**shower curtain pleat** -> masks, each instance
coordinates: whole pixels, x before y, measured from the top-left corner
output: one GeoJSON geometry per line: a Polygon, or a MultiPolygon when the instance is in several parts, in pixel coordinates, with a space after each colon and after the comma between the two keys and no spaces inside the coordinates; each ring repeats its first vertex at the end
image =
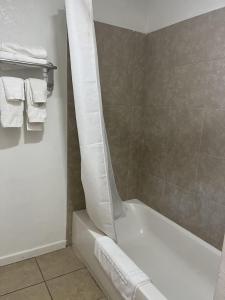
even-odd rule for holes
{"type": "Polygon", "coordinates": [[[114,220],[122,214],[122,203],[116,187],[109,151],[103,115],[97,52],[93,14],[92,0],[66,0],[66,10],[68,31],[70,50],[72,75],[74,91],[75,106],[81,157],[81,175],[82,183],[84,188],[87,212],[96,226],[108,236],[116,240],[116,236],[114,220]]]}

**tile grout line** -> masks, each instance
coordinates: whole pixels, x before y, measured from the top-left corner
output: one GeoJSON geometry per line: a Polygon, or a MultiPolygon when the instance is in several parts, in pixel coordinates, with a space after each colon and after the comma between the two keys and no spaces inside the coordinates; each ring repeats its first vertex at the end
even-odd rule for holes
{"type": "Polygon", "coordinates": [[[37,265],[42,277],[46,288],[51,299],[52,300],[53,300],[53,298],[47,285],[43,274],[40,266],[38,262],[37,257],[35,257],[35,260],[37,265]]]}
{"type": "Polygon", "coordinates": [[[56,276],[55,277],[44,280],[45,283],[46,281],[46,283],[50,281],[64,276],[74,273],[78,271],[84,270],[88,270],[84,267],[82,267],[80,268],[69,272],[56,276]]]}
{"type": "Polygon", "coordinates": [[[42,281],[41,282],[29,285],[25,287],[14,290],[10,292],[4,293],[6,294],[1,294],[0,297],[1,299],[1,297],[15,293],[29,288],[32,287],[37,286],[46,282],[42,281]]]}
{"type": "Polygon", "coordinates": [[[44,282],[45,284],[45,286],[51,299],[52,300],[54,300],[52,295],[51,294],[50,290],[46,282],[44,282]]]}

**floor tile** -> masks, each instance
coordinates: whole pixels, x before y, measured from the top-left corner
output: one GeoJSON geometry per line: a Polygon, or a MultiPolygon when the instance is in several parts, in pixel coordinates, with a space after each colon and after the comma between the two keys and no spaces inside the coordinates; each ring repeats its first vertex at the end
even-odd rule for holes
{"type": "Polygon", "coordinates": [[[87,270],[83,269],[54,279],[47,282],[50,292],[54,300],[96,300],[100,299],[105,296],[103,294],[92,278],[89,274],[87,270]]]}
{"type": "Polygon", "coordinates": [[[11,293],[7,295],[0,297],[0,300],[51,300],[51,298],[47,289],[44,283],[37,285],[20,290],[16,292],[11,293]]]}
{"type": "Polygon", "coordinates": [[[42,276],[36,263],[35,259],[30,259],[24,261],[13,264],[6,266],[0,267],[0,296],[8,293],[11,292],[36,284],[41,283],[43,280],[42,276]]]}
{"type": "Polygon", "coordinates": [[[79,269],[83,267],[83,265],[78,259],[75,255],[72,249],[73,248],[67,248],[60,250],[47,254],[37,257],[37,261],[40,267],[42,273],[46,281],[47,280],[48,280],[56,277],[62,275],[72,272],[79,269]]]}

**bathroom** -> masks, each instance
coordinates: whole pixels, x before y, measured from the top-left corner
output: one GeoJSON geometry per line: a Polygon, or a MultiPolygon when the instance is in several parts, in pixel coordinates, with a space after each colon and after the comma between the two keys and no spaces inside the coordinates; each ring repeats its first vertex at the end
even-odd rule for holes
{"type": "Polygon", "coordinates": [[[225,230],[225,56],[225,0],[171,1],[153,0],[0,0],[0,34],[1,38],[0,61],[0,250],[0,300],[76,300],[130,300],[225,300],[225,250],[223,246],[225,230]],[[44,106],[44,121],[29,121],[27,82],[41,84],[35,93],[43,96],[47,104],[38,103],[38,112],[44,106]],[[21,85],[20,124],[11,124],[10,111],[4,120],[3,102],[10,106],[11,102],[4,99],[3,95],[15,92],[16,82],[21,85]],[[7,89],[11,81],[15,82],[11,90],[7,89]]]}

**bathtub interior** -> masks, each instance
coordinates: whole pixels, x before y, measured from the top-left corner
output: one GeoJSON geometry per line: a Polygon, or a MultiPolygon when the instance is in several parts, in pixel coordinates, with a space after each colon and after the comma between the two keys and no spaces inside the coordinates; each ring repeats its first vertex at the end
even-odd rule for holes
{"type": "Polygon", "coordinates": [[[220,262],[221,252],[183,228],[140,202],[136,200],[134,201],[127,201],[124,205],[126,212],[126,217],[120,218],[117,222],[118,241],[120,246],[134,261],[152,280],[155,285],[168,299],[175,300],[186,300],[190,299],[197,300],[212,300],[216,284],[220,262]]]}
{"type": "MultiPolygon", "coordinates": [[[[118,236],[118,243],[121,248],[151,279],[157,290],[169,300],[212,300],[214,293],[219,267],[221,252],[181,227],[137,200],[130,200],[123,203],[125,212],[125,216],[116,220],[116,228],[118,236]]],[[[84,211],[85,218],[81,218],[81,214],[74,212],[74,223],[73,240],[74,244],[82,254],[84,260],[87,260],[93,274],[98,277],[101,272],[102,274],[99,279],[101,286],[103,277],[103,288],[107,294],[112,295],[113,300],[121,299],[116,291],[114,291],[110,282],[104,282],[105,278],[104,274],[99,265],[95,262],[94,253],[94,240],[102,233],[97,230],[84,211]],[[78,229],[78,217],[82,222],[83,230],[78,229]],[[90,239],[92,239],[91,244],[87,244],[90,239]]],[[[143,295],[147,291],[143,292],[139,298],[142,299],[143,295]]],[[[153,300],[157,299],[156,296],[153,300]]]]}

